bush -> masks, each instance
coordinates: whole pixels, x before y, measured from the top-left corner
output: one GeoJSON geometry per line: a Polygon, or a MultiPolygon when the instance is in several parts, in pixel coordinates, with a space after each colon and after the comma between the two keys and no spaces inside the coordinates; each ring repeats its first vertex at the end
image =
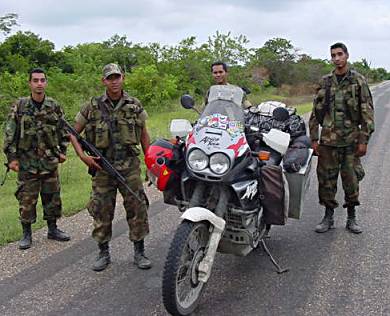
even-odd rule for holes
{"type": "Polygon", "coordinates": [[[11,104],[18,98],[22,96],[26,96],[29,95],[29,91],[27,83],[28,78],[27,75],[19,73],[11,74],[8,72],[0,73],[0,83],[1,81],[0,90],[0,123],[5,120],[10,109],[11,104]]]}
{"type": "Polygon", "coordinates": [[[125,81],[125,88],[131,95],[140,99],[144,106],[153,109],[163,106],[165,106],[174,98],[178,96],[177,91],[177,80],[173,75],[163,74],[159,73],[155,65],[148,65],[146,66],[140,66],[134,69],[132,73],[128,75],[125,81]]]}

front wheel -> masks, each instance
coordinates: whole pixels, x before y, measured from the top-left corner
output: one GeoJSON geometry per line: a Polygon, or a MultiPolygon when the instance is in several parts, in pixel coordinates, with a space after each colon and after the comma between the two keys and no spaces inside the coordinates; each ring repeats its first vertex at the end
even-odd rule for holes
{"type": "Polygon", "coordinates": [[[194,311],[198,304],[205,283],[198,281],[198,266],[204,257],[210,237],[208,224],[203,222],[195,223],[184,220],[177,229],[169,250],[165,264],[163,274],[162,292],[164,305],[168,312],[173,315],[188,315],[194,311]]]}

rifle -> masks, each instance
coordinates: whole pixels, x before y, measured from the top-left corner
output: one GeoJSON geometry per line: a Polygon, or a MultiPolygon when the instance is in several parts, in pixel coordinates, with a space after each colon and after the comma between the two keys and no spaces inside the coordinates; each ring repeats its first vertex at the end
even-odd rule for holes
{"type": "Polygon", "coordinates": [[[127,190],[130,193],[140,202],[143,202],[134,191],[127,185],[126,180],[114,167],[100,152],[97,148],[85,140],[81,136],[67,121],[63,119],[64,129],[69,133],[76,137],[77,140],[80,144],[82,148],[88,155],[100,158],[98,162],[102,168],[104,170],[111,176],[118,180],[127,190]]]}

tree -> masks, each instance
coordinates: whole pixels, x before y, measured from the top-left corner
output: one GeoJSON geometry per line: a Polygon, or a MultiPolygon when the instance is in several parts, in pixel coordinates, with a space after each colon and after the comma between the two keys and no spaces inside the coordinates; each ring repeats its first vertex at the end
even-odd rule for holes
{"type": "Polygon", "coordinates": [[[159,72],[162,74],[170,74],[177,78],[178,89],[180,93],[195,93],[203,95],[210,85],[210,65],[212,58],[206,45],[196,46],[196,37],[192,36],[181,41],[178,45],[171,47],[162,47],[159,52],[160,58],[158,65],[159,72]]]}
{"type": "Polygon", "coordinates": [[[6,37],[11,31],[12,27],[18,25],[17,23],[18,15],[14,13],[9,13],[4,16],[0,17],[0,32],[2,32],[6,37]]]}
{"type": "Polygon", "coordinates": [[[125,82],[125,90],[129,91],[130,94],[139,98],[146,107],[156,109],[166,107],[173,98],[177,96],[177,90],[176,79],[173,75],[165,74],[161,75],[155,65],[148,65],[146,66],[140,66],[133,69],[132,73],[127,76],[125,82]]]}
{"type": "Polygon", "coordinates": [[[295,60],[297,56],[296,54],[297,50],[294,47],[289,40],[281,38],[275,38],[268,40],[263,46],[264,49],[267,50],[275,55],[279,61],[284,62],[291,62],[295,60]]]}
{"type": "Polygon", "coordinates": [[[379,81],[388,80],[390,75],[384,68],[380,67],[380,68],[373,69],[373,77],[374,81],[379,81]]]}
{"type": "Polygon", "coordinates": [[[272,85],[279,86],[284,83],[288,83],[290,84],[294,82],[294,66],[297,55],[297,51],[291,43],[290,41],[282,38],[276,38],[269,40],[260,48],[253,50],[253,54],[251,60],[252,67],[264,67],[270,71],[270,81],[272,85]]]}
{"type": "Polygon", "coordinates": [[[127,36],[121,36],[117,35],[112,36],[109,40],[103,42],[103,46],[107,53],[106,55],[109,59],[106,63],[112,62],[116,62],[121,66],[124,71],[130,71],[132,67],[136,65],[137,60],[136,56],[135,51],[132,45],[132,42],[127,41],[127,36]]]}
{"type": "Polygon", "coordinates": [[[312,58],[308,55],[304,54],[300,54],[297,61],[294,66],[294,81],[299,83],[300,82],[304,82],[317,83],[322,76],[332,71],[333,67],[327,60],[315,59],[312,58]]]}
{"type": "Polygon", "coordinates": [[[219,60],[225,62],[230,65],[235,65],[239,64],[242,65],[246,64],[249,60],[249,50],[245,47],[249,42],[245,35],[240,35],[236,37],[232,37],[230,31],[226,34],[221,33],[217,30],[216,34],[208,38],[208,47],[212,56],[215,61],[219,60]]]}
{"type": "Polygon", "coordinates": [[[24,32],[19,31],[15,34],[7,38],[0,46],[0,71],[7,71],[14,73],[18,71],[23,72],[25,71],[24,67],[19,67],[17,63],[13,62],[14,56],[21,61],[23,65],[27,63],[30,67],[41,67],[48,68],[56,63],[58,61],[53,57],[55,56],[54,49],[54,44],[50,41],[41,39],[38,35],[28,31],[24,32]]]}
{"type": "Polygon", "coordinates": [[[351,65],[353,69],[360,73],[364,76],[369,80],[373,79],[372,78],[372,71],[370,67],[370,63],[364,58],[363,57],[361,61],[357,61],[353,63],[351,65]]]}

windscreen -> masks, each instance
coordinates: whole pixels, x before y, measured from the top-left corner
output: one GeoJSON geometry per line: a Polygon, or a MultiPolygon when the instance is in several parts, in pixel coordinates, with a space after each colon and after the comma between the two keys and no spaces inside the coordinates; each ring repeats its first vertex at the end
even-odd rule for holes
{"type": "Polygon", "coordinates": [[[242,133],[244,130],[244,113],[242,108],[234,103],[230,101],[220,100],[215,100],[208,104],[198,120],[197,127],[210,127],[225,130],[229,132],[237,133],[242,133]]]}

